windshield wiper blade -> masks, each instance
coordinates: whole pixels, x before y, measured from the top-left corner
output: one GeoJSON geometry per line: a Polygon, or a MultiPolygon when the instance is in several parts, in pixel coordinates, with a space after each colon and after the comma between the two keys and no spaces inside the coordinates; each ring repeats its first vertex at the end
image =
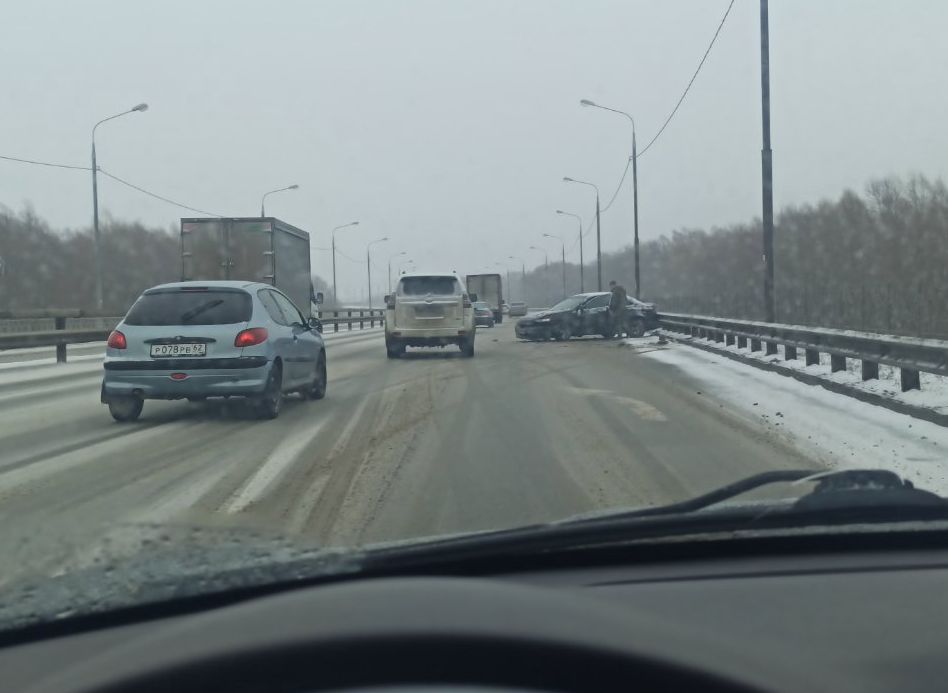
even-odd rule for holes
{"type": "Polygon", "coordinates": [[[839,509],[893,507],[940,507],[948,509],[948,501],[932,492],[917,488],[909,481],[888,470],[872,469],[830,470],[796,469],[764,472],[747,477],[681,502],[602,515],[592,518],[582,518],[575,520],[581,522],[596,519],[615,519],[638,518],[686,514],[705,509],[759,488],[777,483],[814,481],[817,486],[784,509],[803,511],[839,509]]]}
{"type": "Polygon", "coordinates": [[[810,469],[797,469],[795,470],[779,470],[760,473],[750,476],[720,487],[709,492],[680,502],[658,506],[626,511],[607,517],[632,518],[689,513],[709,507],[764,486],[784,482],[795,482],[821,475],[817,471],[810,469]]]}
{"type": "Polygon", "coordinates": [[[223,299],[213,299],[197,306],[183,313],[180,318],[182,322],[186,322],[203,313],[223,303],[223,299]]]}

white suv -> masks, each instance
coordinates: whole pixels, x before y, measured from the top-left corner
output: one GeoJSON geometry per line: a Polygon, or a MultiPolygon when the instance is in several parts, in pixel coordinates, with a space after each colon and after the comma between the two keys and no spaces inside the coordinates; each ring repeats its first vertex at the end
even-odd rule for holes
{"type": "Polygon", "coordinates": [[[400,277],[394,294],[385,297],[386,306],[385,337],[388,358],[397,358],[403,355],[407,346],[443,347],[448,344],[457,344],[466,358],[474,356],[475,323],[472,301],[477,298],[468,296],[456,274],[405,274],[400,277]]]}

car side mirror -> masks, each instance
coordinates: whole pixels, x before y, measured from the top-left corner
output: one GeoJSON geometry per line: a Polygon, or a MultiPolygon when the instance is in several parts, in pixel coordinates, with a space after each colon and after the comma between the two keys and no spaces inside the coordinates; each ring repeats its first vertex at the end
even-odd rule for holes
{"type": "Polygon", "coordinates": [[[324,301],[324,293],[322,292],[317,292],[315,295],[315,301],[313,301],[317,304],[322,304],[324,301]]]}
{"type": "Polygon", "coordinates": [[[474,303],[478,301],[478,295],[475,293],[469,293],[469,299],[471,303],[474,303]]]}
{"type": "Polygon", "coordinates": [[[323,329],[323,325],[321,321],[318,317],[311,317],[309,321],[309,328],[314,331],[322,333],[323,329]]]}

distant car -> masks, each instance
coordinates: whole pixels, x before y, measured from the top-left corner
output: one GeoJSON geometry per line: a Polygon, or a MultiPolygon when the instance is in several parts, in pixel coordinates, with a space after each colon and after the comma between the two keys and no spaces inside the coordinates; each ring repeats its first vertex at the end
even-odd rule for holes
{"type": "Polygon", "coordinates": [[[310,399],[322,399],[326,393],[327,378],[325,346],[316,320],[308,320],[285,294],[268,284],[239,281],[194,281],[163,284],[144,291],[108,338],[100,398],[117,421],[134,421],[141,415],[144,399],[178,399],[201,400],[214,397],[247,397],[260,418],[275,418],[280,412],[284,393],[297,392],[310,399]]]}
{"type": "MultiPolygon", "coordinates": [[[[565,299],[548,310],[518,321],[515,328],[517,338],[529,340],[544,340],[553,339],[564,341],[576,336],[599,335],[607,339],[614,336],[608,310],[611,294],[607,292],[594,292],[575,295],[565,299]]],[[[626,318],[630,336],[642,336],[649,329],[657,328],[657,313],[653,304],[647,304],[630,297],[627,304],[626,318]]]]}
{"type": "Polygon", "coordinates": [[[398,358],[404,355],[407,346],[440,347],[450,344],[457,344],[465,357],[474,357],[475,326],[473,306],[458,277],[452,273],[437,274],[406,274],[401,276],[393,294],[386,296],[385,343],[388,358],[398,358]]]}
{"type": "Polygon", "coordinates": [[[473,303],[475,326],[495,327],[494,315],[490,306],[486,302],[478,301],[473,303]]]}
{"type": "Polygon", "coordinates": [[[509,314],[511,317],[526,316],[528,312],[528,305],[524,302],[511,302],[509,305],[509,314]]]}

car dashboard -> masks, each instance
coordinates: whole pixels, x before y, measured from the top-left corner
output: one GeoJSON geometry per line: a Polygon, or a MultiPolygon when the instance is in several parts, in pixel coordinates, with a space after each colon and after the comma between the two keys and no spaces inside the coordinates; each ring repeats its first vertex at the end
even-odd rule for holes
{"type": "Polygon", "coordinates": [[[0,651],[3,690],[53,693],[178,690],[298,691],[368,689],[426,690],[464,686],[476,690],[623,691],[631,690],[916,691],[940,688],[948,678],[948,618],[948,550],[913,550],[817,552],[807,555],[768,554],[646,562],[637,561],[465,576],[409,575],[333,581],[248,599],[223,606],[8,645],[0,651]]]}

